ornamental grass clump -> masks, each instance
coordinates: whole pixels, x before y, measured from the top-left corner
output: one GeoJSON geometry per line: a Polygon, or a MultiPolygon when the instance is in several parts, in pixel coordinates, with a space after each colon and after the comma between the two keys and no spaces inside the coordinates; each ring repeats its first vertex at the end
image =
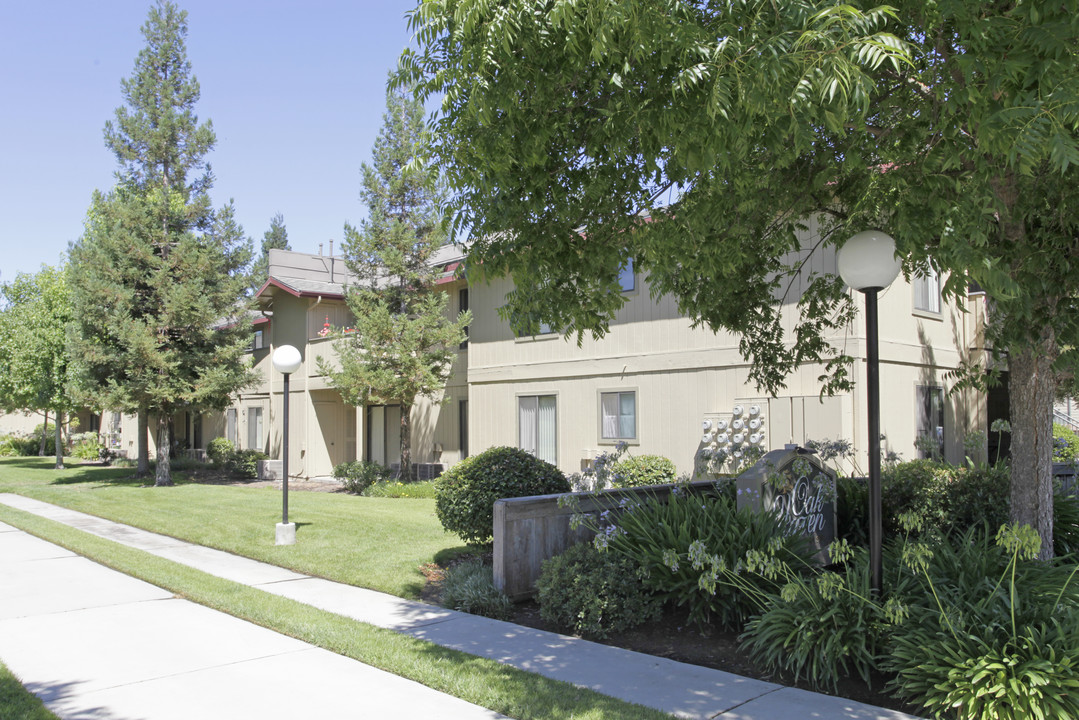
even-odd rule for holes
{"type": "Polygon", "coordinates": [[[746,509],[736,510],[734,496],[722,488],[707,494],[693,494],[684,486],[678,486],[665,498],[650,494],[615,511],[605,511],[597,516],[577,515],[574,520],[598,531],[594,543],[597,548],[629,558],[642,568],[644,586],[661,598],[688,609],[690,620],[702,625],[715,621],[726,629],[741,630],[746,620],[757,611],[759,598],[777,590],[776,582],[762,574],[745,572],[747,559],[752,553],[767,554],[776,561],[804,565],[812,554],[804,538],[782,535],[780,522],[775,516],[746,509]]]}
{"type": "Polygon", "coordinates": [[[464,612],[499,619],[508,619],[512,614],[512,602],[494,586],[492,568],[478,559],[472,559],[461,563],[448,569],[443,580],[441,600],[444,607],[464,612]]]}
{"type": "Polygon", "coordinates": [[[1035,563],[1041,540],[1031,527],[1002,525],[994,540],[986,533],[972,530],[949,541],[932,534],[922,541],[908,543],[903,552],[903,565],[915,583],[906,595],[909,617],[892,631],[892,648],[883,667],[896,675],[891,685],[896,695],[924,708],[936,718],[1019,720],[1079,717],[1079,589],[1074,581],[1078,566],[1070,562],[1035,563]]]}
{"type": "Polygon", "coordinates": [[[458,535],[466,544],[482,546],[493,542],[493,505],[498,499],[570,492],[570,485],[564,474],[556,467],[520,449],[511,447],[495,447],[461,461],[440,476],[436,482],[436,514],[445,529],[458,535]]]}

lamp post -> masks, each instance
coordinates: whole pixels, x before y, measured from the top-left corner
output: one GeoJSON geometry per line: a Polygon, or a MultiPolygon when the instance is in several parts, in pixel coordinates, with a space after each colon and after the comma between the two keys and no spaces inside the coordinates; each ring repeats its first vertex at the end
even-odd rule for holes
{"type": "Polygon", "coordinates": [[[282,522],[276,526],[276,545],[288,545],[295,544],[295,524],[288,521],[289,443],[289,385],[290,375],[298,370],[302,361],[299,351],[292,345],[282,345],[275,350],[272,357],[273,367],[283,375],[283,417],[282,450],[283,503],[282,508],[282,522]]]}
{"type": "Polygon", "coordinates": [[[879,596],[882,586],[882,539],[879,362],[877,294],[894,282],[901,269],[901,262],[896,258],[894,239],[879,230],[868,230],[852,236],[839,250],[837,260],[839,274],[846,284],[865,295],[866,317],[867,392],[868,416],[870,567],[872,588],[879,596]]]}

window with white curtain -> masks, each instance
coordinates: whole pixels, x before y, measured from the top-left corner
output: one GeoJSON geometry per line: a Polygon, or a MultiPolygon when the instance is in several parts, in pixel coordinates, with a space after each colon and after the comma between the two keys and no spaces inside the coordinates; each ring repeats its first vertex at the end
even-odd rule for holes
{"type": "Polygon", "coordinates": [[[631,440],[637,438],[636,425],[636,394],[633,390],[625,392],[605,392],[600,394],[601,416],[601,438],[605,440],[631,440]]]}
{"type": "Polygon", "coordinates": [[[252,406],[248,408],[247,419],[247,449],[262,450],[264,434],[263,425],[263,415],[261,407],[252,406]]]}
{"type": "Polygon", "coordinates": [[[556,407],[556,399],[554,395],[518,396],[519,432],[519,447],[540,459],[553,464],[557,464],[556,407]]]}
{"type": "Polygon", "coordinates": [[[936,270],[930,267],[926,274],[914,276],[912,280],[914,295],[914,306],[916,310],[935,313],[941,313],[941,291],[940,278],[936,270]]]}

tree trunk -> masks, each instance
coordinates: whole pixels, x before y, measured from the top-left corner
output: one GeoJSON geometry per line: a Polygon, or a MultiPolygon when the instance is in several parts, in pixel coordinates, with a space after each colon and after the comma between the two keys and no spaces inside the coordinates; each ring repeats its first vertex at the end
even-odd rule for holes
{"type": "Polygon", "coordinates": [[[171,477],[170,455],[171,441],[171,416],[164,414],[159,414],[157,422],[157,460],[155,482],[155,486],[169,486],[173,485],[171,477]]]}
{"type": "Polygon", "coordinates": [[[401,438],[400,442],[401,460],[401,466],[400,479],[403,483],[412,481],[411,444],[411,412],[412,402],[402,403],[401,416],[401,438]]]}
{"type": "Polygon", "coordinates": [[[148,415],[145,410],[139,409],[137,415],[138,428],[137,433],[137,462],[136,477],[145,477],[149,475],[148,434],[148,415]]]}
{"type": "Polygon", "coordinates": [[[1042,542],[1039,558],[1045,560],[1053,557],[1052,410],[1055,393],[1055,381],[1051,366],[1058,352],[1052,332],[1047,330],[1038,344],[1010,354],[1008,359],[1009,377],[1011,440],[1011,518],[1013,522],[1030,525],[1038,532],[1042,542]]]}
{"type": "Polygon", "coordinates": [[[39,450],[38,457],[45,457],[46,442],[48,427],[48,420],[49,414],[47,410],[43,412],[44,418],[39,444],[39,450]]]}
{"type": "Polygon", "coordinates": [[[63,450],[64,446],[62,438],[62,425],[63,415],[62,411],[58,410],[55,415],[55,420],[54,424],[55,430],[54,436],[55,446],[55,469],[60,470],[64,469],[63,458],[63,450]]]}

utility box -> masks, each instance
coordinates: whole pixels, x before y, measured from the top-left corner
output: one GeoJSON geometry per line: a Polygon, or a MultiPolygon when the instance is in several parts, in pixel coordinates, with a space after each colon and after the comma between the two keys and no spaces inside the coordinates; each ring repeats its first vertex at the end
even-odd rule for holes
{"type": "Polygon", "coordinates": [[[787,445],[784,449],[769,451],[755,464],[737,477],[737,505],[739,509],[746,507],[776,515],[782,524],[785,534],[805,536],[816,553],[815,558],[824,565],[829,562],[829,547],[835,537],[836,517],[835,513],[836,475],[817,458],[815,452],[795,445],[787,445]]]}

